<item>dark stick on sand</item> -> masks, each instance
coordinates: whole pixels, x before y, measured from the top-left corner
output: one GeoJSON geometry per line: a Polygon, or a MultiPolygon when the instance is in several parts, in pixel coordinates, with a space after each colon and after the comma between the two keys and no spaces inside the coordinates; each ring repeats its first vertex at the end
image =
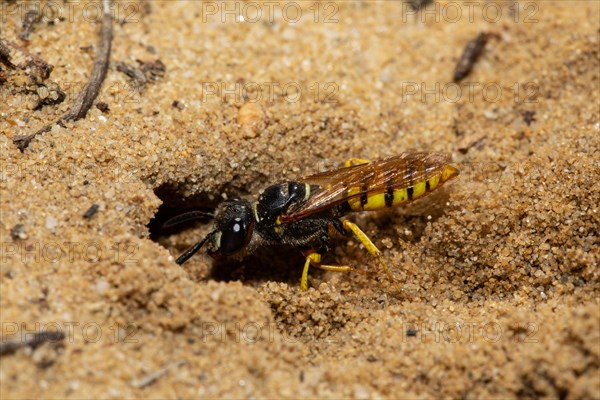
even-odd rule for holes
{"type": "Polygon", "coordinates": [[[33,9],[26,12],[22,22],[22,29],[18,36],[21,40],[26,41],[29,39],[29,36],[33,30],[35,24],[36,24],[41,20],[41,16],[38,10],[33,9]]]}
{"type": "Polygon", "coordinates": [[[490,34],[481,31],[476,38],[468,42],[464,49],[461,57],[456,65],[453,78],[454,82],[458,82],[465,78],[469,74],[482,52],[490,36],[490,34]]]}
{"type": "Polygon", "coordinates": [[[59,124],[64,127],[64,121],[76,121],[84,117],[99,93],[102,84],[105,78],[108,68],[111,48],[112,36],[112,16],[110,8],[110,0],[102,0],[103,10],[103,15],[100,32],[100,40],[99,47],[89,80],[75,101],[72,108],[55,122],[46,125],[34,133],[15,137],[13,141],[20,150],[24,151],[35,137],[51,130],[54,125],[59,124]]]}
{"type": "Polygon", "coordinates": [[[21,348],[28,347],[35,349],[42,344],[48,342],[58,342],[64,340],[65,336],[63,332],[57,331],[45,331],[43,332],[36,332],[30,337],[24,340],[18,341],[2,341],[0,344],[0,356],[12,354],[21,348]]]}

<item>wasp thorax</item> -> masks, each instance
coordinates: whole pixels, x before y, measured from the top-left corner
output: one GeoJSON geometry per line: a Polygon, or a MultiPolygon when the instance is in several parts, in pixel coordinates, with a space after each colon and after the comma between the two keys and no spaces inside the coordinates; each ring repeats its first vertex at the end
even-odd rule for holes
{"type": "Polygon", "coordinates": [[[275,224],[278,216],[289,208],[293,204],[306,199],[310,194],[310,186],[306,184],[292,181],[271,186],[264,190],[260,196],[256,205],[257,213],[257,218],[262,224],[269,225],[275,224]]]}
{"type": "Polygon", "coordinates": [[[237,199],[222,204],[215,217],[215,228],[212,235],[212,242],[209,250],[209,254],[214,257],[227,256],[234,254],[243,249],[248,243],[252,235],[254,224],[254,220],[252,208],[250,203],[246,201],[237,199]]]}

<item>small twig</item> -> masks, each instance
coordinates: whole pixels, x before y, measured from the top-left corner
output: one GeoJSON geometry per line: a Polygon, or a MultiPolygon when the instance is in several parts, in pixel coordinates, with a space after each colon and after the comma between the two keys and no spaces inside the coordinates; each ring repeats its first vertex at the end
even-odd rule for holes
{"type": "Polygon", "coordinates": [[[37,136],[50,131],[54,125],[59,124],[65,128],[64,122],[69,121],[76,121],[84,117],[99,93],[102,84],[106,75],[108,68],[111,48],[112,36],[112,14],[110,8],[110,0],[102,0],[103,8],[103,15],[100,33],[100,42],[99,47],[93,67],[88,81],[74,103],[72,108],[55,122],[46,125],[34,133],[27,135],[21,135],[14,138],[13,141],[21,151],[24,151],[32,140],[37,136]]]}
{"type": "Polygon", "coordinates": [[[0,63],[1,63],[12,69],[16,68],[16,66],[12,63],[10,55],[10,50],[7,46],[4,41],[0,39],[0,63]]]}
{"type": "Polygon", "coordinates": [[[5,41],[0,37],[0,62],[12,69],[20,69],[35,82],[39,83],[49,77],[54,67],[50,64],[36,55],[29,52],[23,47],[11,42],[5,41]],[[11,61],[10,48],[11,48],[21,53],[26,59],[25,63],[15,64],[11,61]]]}
{"type": "Polygon", "coordinates": [[[494,35],[484,32],[480,32],[477,37],[468,42],[463,51],[463,53],[456,65],[453,78],[454,82],[458,82],[465,78],[470,72],[480,56],[489,38],[494,35]]]}
{"type": "Polygon", "coordinates": [[[136,388],[143,388],[150,385],[163,376],[167,373],[170,368],[179,366],[185,364],[186,362],[185,360],[181,360],[172,363],[160,369],[141,378],[137,379],[131,381],[131,385],[136,388]]]}
{"type": "Polygon", "coordinates": [[[34,333],[32,337],[24,341],[4,341],[0,343],[0,356],[11,354],[15,352],[19,349],[25,347],[29,347],[34,349],[46,342],[53,342],[60,341],[64,340],[65,336],[63,332],[59,331],[45,331],[43,332],[38,332],[34,333]]]}
{"type": "Polygon", "coordinates": [[[18,36],[21,40],[25,41],[29,39],[29,35],[33,30],[34,25],[41,20],[41,16],[37,10],[33,9],[26,12],[22,24],[22,29],[18,36]]]}
{"type": "Polygon", "coordinates": [[[476,135],[475,133],[464,138],[458,148],[458,150],[461,154],[465,154],[472,148],[479,145],[480,144],[487,138],[487,134],[482,134],[476,135]]]}
{"type": "Polygon", "coordinates": [[[83,214],[83,218],[86,219],[90,219],[95,215],[99,208],[99,205],[97,204],[92,204],[92,206],[83,214]]]}

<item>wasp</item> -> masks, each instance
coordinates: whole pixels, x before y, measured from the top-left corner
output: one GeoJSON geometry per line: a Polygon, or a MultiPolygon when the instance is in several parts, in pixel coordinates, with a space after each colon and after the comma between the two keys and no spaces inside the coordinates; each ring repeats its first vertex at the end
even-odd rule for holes
{"type": "MultiPolygon", "coordinates": [[[[361,242],[369,253],[375,257],[395,287],[399,290],[380,251],[357,225],[343,217],[350,212],[371,211],[399,206],[423,197],[442,186],[446,182],[458,176],[459,170],[450,164],[450,157],[446,154],[422,152],[407,152],[396,156],[375,161],[360,159],[349,159],[342,168],[315,174],[293,181],[278,183],[266,188],[254,202],[241,199],[235,199],[223,202],[216,210],[212,231],[187,250],[175,262],[181,265],[206,245],[206,252],[215,259],[236,256],[242,257],[261,246],[274,245],[285,245],[299,248],[306,258],[300,282],[301,290],[308,290],[308,272],[310,266],[330,271],[346,272],[350,270],[350,266],[328,265],[321,263],[321,253],[326,252],[331,233],[336,232],[345,236],[353,236],[361,242]]],[[[165,223],[165,227],[210,215],[199,211],[192,211],[173,218],[165,223]]]]}

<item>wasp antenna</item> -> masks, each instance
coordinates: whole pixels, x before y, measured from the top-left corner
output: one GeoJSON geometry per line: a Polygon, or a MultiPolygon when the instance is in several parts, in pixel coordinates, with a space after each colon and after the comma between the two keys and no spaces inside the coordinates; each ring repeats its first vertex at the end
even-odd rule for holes
{"type": "Polygon", "coordinates": [[[179,215],[172,218],[166,221],[162,226],[164,228],[169,228],[176,225],[186,222],[198,219],[207,218],[214,218],[214,214],[200,211],[191,211],[179,215]]]}
{"type": "Polygon", "coordinates": [[[200,250],[207,240],[212,236],[213,232],[211,232],[205,237],[201,240],[185,251],[181,256],[177,258],[176,263],[176,264],[180,265],[187,261],[190,258],[196,253],[200,250]]]}

